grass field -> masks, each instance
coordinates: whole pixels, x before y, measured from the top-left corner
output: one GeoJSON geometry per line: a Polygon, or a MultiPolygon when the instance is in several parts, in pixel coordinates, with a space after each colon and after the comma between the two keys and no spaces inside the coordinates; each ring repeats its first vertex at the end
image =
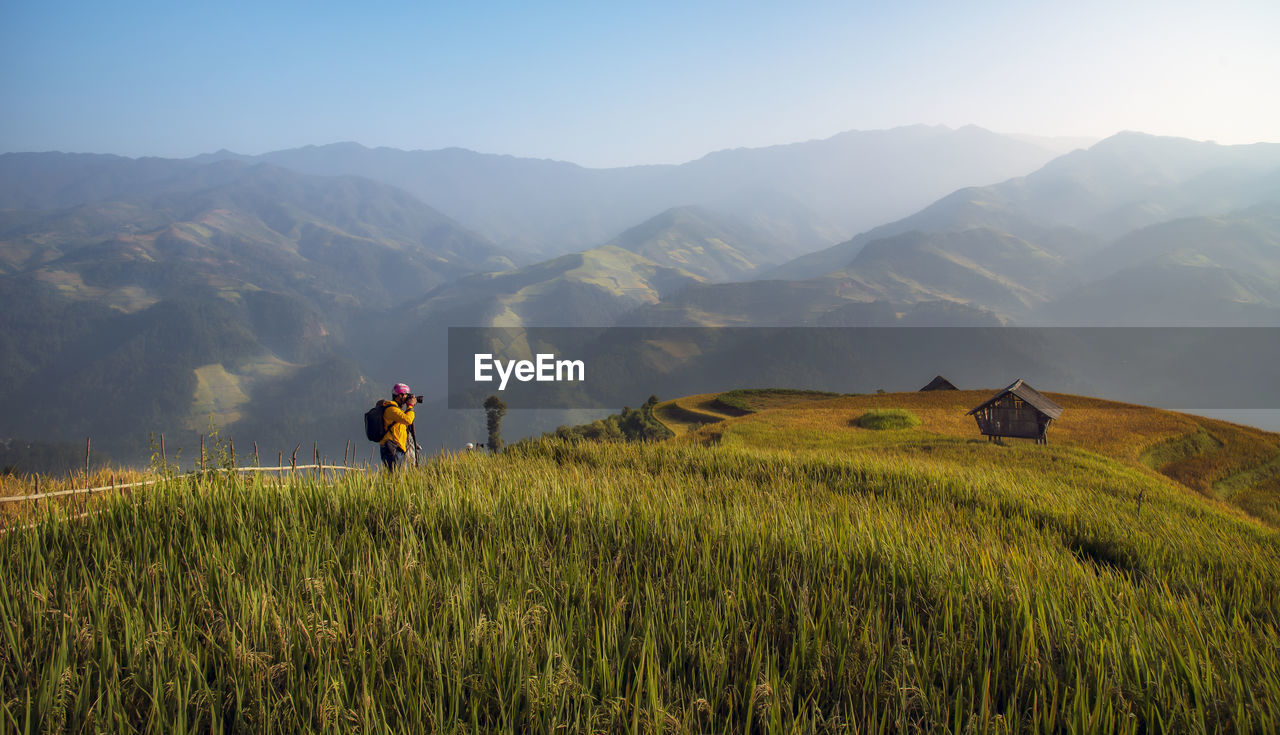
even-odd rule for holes
{"type": "MultiPolygon", "coordinates": [[[[85,519],[49,506],[0,538],[0,731],[633,732],[1269,732],[1280,722],[1280,533],[1235,503],[1255,489],[1243,472],[1270,479],[1276,436],[1203,419],[1054,395],[1067,410],[1046,445],[986,443],[963,415],[971,395],[951,393],[833,397],[705,423],[658,444],[532,443],[500,455],[447,455],[410,474],[288,480],[226,477],[177,480],[145,492],[99,499],[85,519]],[[897,408],[919,416],[920,427],[891,431],[862,430],[852,422],[868,410],[897,408]],[[1203,429],[1219,441],[1175,441],[1203,429]],[[1203,486],[1193,489],[1177,479],[1174,465],[1203,486]],[[1207,451],[1221,459],[1192,464],[1207,451]]],[[[713,396],[680,403],[695,411],[713,396]]]]}

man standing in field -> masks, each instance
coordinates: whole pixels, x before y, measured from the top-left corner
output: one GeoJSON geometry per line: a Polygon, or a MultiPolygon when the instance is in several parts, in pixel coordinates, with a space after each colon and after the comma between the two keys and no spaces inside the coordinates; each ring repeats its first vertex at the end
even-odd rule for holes
{"type": "Polygon", "coordinates": [[[417,399],[411,392],[409,387],[403,383],[397,383],[393,388],[393,401],[380,401],[383,408],[383,422],[387,430],[380,443],[381,448],[380,453],[382,461],[389,471],[405,465],[410,445],[410,432],[415,419],[414,407],[417,399]]]}

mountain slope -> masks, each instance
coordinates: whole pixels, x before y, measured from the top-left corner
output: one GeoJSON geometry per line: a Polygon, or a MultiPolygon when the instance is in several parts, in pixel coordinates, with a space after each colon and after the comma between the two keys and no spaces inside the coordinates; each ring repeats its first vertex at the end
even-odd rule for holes
{"type": "Polygon", "coordinates": [[[832,327],[878,326],[990,326],[1002,323],[998,316],[985,308],[968,306],[954,301],[918,299],[913,303],[892,303],[883,296],[885,289],[838,272],[827,277],[802,281],[780,280],[691,285],[653,304],[640,306],[619,320],[621,326],[670,327],[790,327],[809,326],[832,327]]]}
{"type": "Polygon", "coordinates": [[[821,313],[853,301],[870,301],[873,297],[853,284],[831,279],[816,279],[804,282],[778,281],[761,281],[714,284],[695,284],[655,303],[637,308],[620,322],[625,326],[650,326],[673,327],[702,326],[795,326],[812,323],[821,313]]]}
{"type": "Polygon", "coordinates": [[[1062,279],[1065,261],[1062,256],[1019,238],[996,230],[978,228],[956,232],[936,233],[910,232],[873,241],[863,248],[846,269],[832,275],[853,279],[879,298],[898,303],[912,303],[928,300],[952,301],[1019,317],[1063,290],[1062,279]]]}
{"type": "Polygon", "coordinates": [[[894,323],[894,312],[911,312],[917,304],[954,303],[957,313],[946,315],[936,312],[942,323],[988,324],[1001,318],[1026,318],[1038,307],[1076,283],[1061,255],[1011,235],[992,229],[973,229],[959,232],[925,233],[916,231],[872,241],[845,267],[820,277],[803,280],[762,280],[691,287],[657,304],[641,308],[624,320],[629,324],[681,326],[738,325],[742,326],[851,325],[865,322],[894,323]],[[889,317],[865,311],[871,302],[884,305],[889,317]]]}
{"type": "Polygon", "coordinates": [[[1044,306],[1036,315],[1036,322],[1067,325],[1145,326],[1280,326],[1280,289],[1275,284],[1250,274],[1207,264],[1189,264],[1159,259],[1124,269],[1065,294],[1044,306]]]}
{"type": "Polygon", "coordinates": [[[681,207],[669,210],[617,236],[609,244],[622,248],[664,266],[682,269],[704,280],[713,282],[739,280],[769,263],[770,245],[764,236],[750,227],[730,220],[700,207],[681,207]]]}
{"type": "Polygon", "coordinates": [[[1061,292],[1036,315],[1037,320],[1059,324],[1251,326],[1280,326],[1280,201],[1218,216],[1183,218],[1133,231],[1107,247],[1080,260],[1072,269],[1083,282],[1078,288],[1061,292]]]}
{"type": "Polygon", "coordinates": [[[666,296],[697,282],[695,276],[683,270],[662,266],[641,256],[615,246],[606,246],[557,258],[510,272],[480,274],[468,277],[438,289],[409,311],[419,322],[455,326],[611,326],[617,318],[640,305],[656,303],[666,296]]]}
{"type": "Polygon", "coordinates": [[[1280,197],[1271,202],[1246,209],[1208,217],[1183,218],[1133,231],[1083,260],[1079,268],[1084,274],[1095,277],[1108,275],[1149,261],[1218,266],[1264,278],[1280,286],[1280,197]]]}

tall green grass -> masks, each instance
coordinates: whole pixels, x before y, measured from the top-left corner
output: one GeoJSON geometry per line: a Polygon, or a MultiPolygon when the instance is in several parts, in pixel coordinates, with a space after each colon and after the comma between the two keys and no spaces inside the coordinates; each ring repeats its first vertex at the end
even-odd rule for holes
{"type": "Polygon", "coordinates": [[[1057,472],[1016,466],[1008,452],[966,467],[925,458],[794,454],[727,447],[566,444],[547,441],[494,457],[474,454],[439,459],[418,472],[327,480],[239,478],[179,482],[101,504],[101,513],[77,521],[54,515],[0,537],[0,723],[0,731],[23,731],[616,732],[1160,731],[1268,731],[1280,716],[1280,663],[1277,659],[1280,544],[1277,534],[1134,470],[1063,450],[1034,455],[1057,472]]]}

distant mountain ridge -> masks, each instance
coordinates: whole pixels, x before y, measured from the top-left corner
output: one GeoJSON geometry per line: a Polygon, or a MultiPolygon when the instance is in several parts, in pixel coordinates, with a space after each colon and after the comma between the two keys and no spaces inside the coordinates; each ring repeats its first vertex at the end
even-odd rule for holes
{"type": "Polygon", "coordinates": [[[971,126],[954,130],[944,127],[912,126],[879,131],[850,131],[828,139],[761,148],[719,151],[685,164],[590,170],[570,163],[475,153],[460,149],[405,151],[346,143],[307,147],[246,157],[224,152],[192,158],[199,163],[225,158],[267,162],[305,173],[324,175],[358,175],[398,186],[508,249],[537,258],[592,248],[622,231],[674,207],[697,205],[758,227],[773,238],[770,259],[776,262],[816,249],[915,210],[961,186],[1000,181],[1032,171],[1056,156],[1056,151],[971,126]]]}
{"type": "Polygon", "coordinates": [[[190,177],[194,172],[202,170],[208,173],[225,172],[231,169],[205,168],[193,162],[159,158],[143,158],[135,159],[106,154],[54,153],[0,153],[0,210],[47,210],[68,208],[90,203],[179,190],[184,187],[208,185],[212,182],[198,183],[190,177]]]}

